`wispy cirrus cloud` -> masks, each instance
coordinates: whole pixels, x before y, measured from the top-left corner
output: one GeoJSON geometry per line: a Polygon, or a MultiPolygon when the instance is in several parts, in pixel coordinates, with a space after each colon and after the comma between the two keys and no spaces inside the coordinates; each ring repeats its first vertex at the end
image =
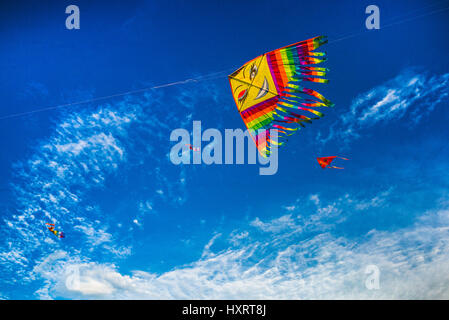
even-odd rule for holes
{"type": "Polygon", "coordinates": [[[375,125],[393,121],[398,121],[403,118],[407,118],[410,123],[415,124],[419,122],[427,115],[432,112],[440,102],[447,101],[449,94],[449,73],[436,75],[432,75],[424,71],[420,71],[416,68],[410,68],[401,72],[394,78],[368,91],[357,96],[352,102],[347,113],[342,114],[338,121],[330,129],[328,135],[321,133],[317,139],[326,142],[335,138],[343,139],[349,141],[360,137],[361,131],[375,125]]]}
{"type": "MultiPolygon", "coordinates": [[[[330,232],[321,232],[302,239],[299,234],[265,232],[258,238],[251,229],[236,231],[228,238],[230,246],[212,254],[210,245],[219,239],[215,234],[206,246],[209,253],[197,261],[161,274],[136,271],[128,275],[121,274],[115,265],[71,260],[68,254],[58,258],[64,263],[49,264],[44,261],[38,268],[38,272],[47,280],[47,286],[40,291],[49,296],[58,295],[73,298],[143,299],[233,299],[237,298],[258,299],[447,299],[449,295],[449,276],[446,271],[449,265],[449,209],[443,206],[423,213],[411,226],[392,231],[380,231],[373,229],[363,237],[352,239],[334,235],[330,232]],[[365,285],[366,276],[365,271],[368,265],[376,265],[380,271],[380,289],[368,290],[365,285]],[[67,286],[67,270],[77,269],[77,286],[67,286]],[[232,235],[249,240],[244,243],[234,242],[232,235]]],[[[347,208],[340,201],[338,210],[344,212],[347,208]]],[[[280,217],[273,222],[290,220],[280,217]]],[[[320,200],[324,207],[328,206],[325,201],[320,200]]]]}
{"type": "Polygon", "coordinates": [[[363,211],[364,210],[375,207],[379,207],[387,203],[387,201],[389,196],[392,192],[393,188],[392,187],[380,193],[369,200],[359,201],[355,204],[355,209],[363,211]]]}
{"type": "Polygon", "coordinates": [[[297,226],[291,216],[292,215],[285,215],[278,218],[272,219],[272,220],[268,222],[264,222],[257,218],[250,223],[250,225],[259,229],[265,232],[277,233],[285,231],[285,230],[297,228],[297,226]]]}
{"type": "Polygon", "coordinates": [[[66,254],[84,260],[94,256],[112,261],[131,255],[132,245],[124,240],[136,225],[133,220],[143,227],[144,216],[153,210],[153,204],[163,201],[175,205],[185,201],[187,178],[185,168],[171,165],[165,157],[169,148],[169,133],[174,128],[187,125],[186,117],[197,103],[199,95],[189,89],[179,88],[177,94],[164,96],[161,92],[150,92],[138,97],[125,97],[119,101],[98,106],[87,106],[79,112],[61,112],[48,137],[38,139],[30,151],[30,156],[13,165],[13,179],[10,183],[14,192],[11,214],[4,215],[4,223],[0,228],[2,234],[0,267],[4,272],[1,281],[23,283],[34,279],[36,261],[61,247],[61,242],[45,229],[45,222],[53,222],[67,234],[64,240],[66,254]],[[136,186],[134,198],[109,196],[120,207],[123,201],[129,206],[135,205],[135,213],[125,222],[122,217],[111,216],[96,196],[106,190],[108,181],[114,183],[128,192],[134,185],[120,179],[120,173],[133,171],[141,172],[138,177],[150,182],[136,186]],[[126,226],[121,234],[110,229],[119,225],[126,226]],[[177,113],[164,109],[168,105],[176,105],[177,113]]]}
{"type": "MultiPolygon", "coordinates": [[[[123,147],[119,141],[123,136],[124,129],[132,120],[136,116],[131,112],[126,114],[100,108],[94,112],[88,112],[68,116],[56,126],[54,134],[47,139],[42,140],[34,148],[34,154],[28,159],[14,165],[14,180],[12,184],[15,197],[15,213],[4,217],[5,224],[2,228],[3,240],[2,248],[11,247],[12,254],[3,255],[1,267],[6,269],[11,273],[8,281],[19,281],[11,275],[16,272],[24,272],[33,266],[35,252],[44,252],[58,246],[58,242],[51,238],[45,227],[45,223],[58,223],[58,227],[68,230],[78,217],[87,217],[91,214],[95,214],[96,210],[84,201],[84,194],[91,188],[102,186],[105,176],[116,170],[117,166],[125,159],[123,147]]],[[[77,221],[82,228],[84,221],[77,221]]]]}

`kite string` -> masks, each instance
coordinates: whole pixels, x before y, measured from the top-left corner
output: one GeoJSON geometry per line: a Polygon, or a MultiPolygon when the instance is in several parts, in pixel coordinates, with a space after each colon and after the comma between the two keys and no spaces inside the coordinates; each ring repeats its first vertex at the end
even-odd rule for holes
{"type": "MultiPolygon", "coordinates": [[[[141,93],[149,90],[169,87],[193,82],[197,82],[216,79],[224,77],[223,74],[235,69],[230,69],[212,73],[197,77],[165,84],[119,93],[90,99],[47,107],[46,107],[24,112],[0,116],[0,120],[18,117],[36,113],[53,110],[70,106],[89,103],[108,99],[127,95],[141,93]]],[[[404,19],[397,21],[393,21],[389,24],[382,26],[381,30],[396,25],[441,12],[449,9],[449,7],[445,7],[440,9],[409,18],[404,19]]],[[[360,32],[347,35],[328,42],[329,44],[334,43],[351,38],[370,31],[371,30],[365,30],[360,32]]],[[[430,5],[417,9],[411,11],[400,16],[406,16],[413,12],[435,6],[445,1],[440,1],[430,5]]]]}
{"type": "Polygon", "coordinates": [[[24,112],[11,114],[3,116],[0,116],[0,120],[18,117],[41,112],[48,111],[71,106],[76,105],[90,103],[122,96],[141,93],[147,91],[154,89],[166,88],[167,87],[194,82],[198,82],[203,81],[216,79],[224,77],[223,73],[227,73],[230,69],[222,71],[212,73],[197,77],[155,86],[138,89],[105,96],[78,101],[59,105],[46,107],[24,112]]]}

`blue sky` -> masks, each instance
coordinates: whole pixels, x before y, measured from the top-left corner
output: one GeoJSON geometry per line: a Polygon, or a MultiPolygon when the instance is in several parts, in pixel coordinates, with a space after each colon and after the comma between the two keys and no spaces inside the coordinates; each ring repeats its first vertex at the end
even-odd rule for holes
{"type": "Polygon", "coordinates": [[[65,6],[76,3],[61,1],[19,1],[1,4],[0,19],[1,110],[0,117],[221,72],[210,80],[193,82],[121,97],[0,120],[2,151],[0,158],[0,299],[239,299],[432,298],[449,298],[449,228],[447,120],[449,70],[447,37],[448,3],[444,1],[376,1],[381,13],[381,30],[365,30],[365,8],[372,2],[356,1],[325,1],[319,6],[309,1],[239,1],[168,2],[140,1],[76,1],[81,11],[81,30],[65,30],[65,6]],[[322,48],[327,52],[330,83],[317,88],[336,105],[322,118],[293,136],[279,152],[279,170],[274,176],[260,176],[257,165],[173,165],[169,160],[171,131],[179,127],[191,130],[193,120],[201,120],[203,128],[245,128],[235,106],[226,75],[261,53],[318,35],[327,35],[330,41],[322,48]],[[321,170],[316,161],[316,156],[345,155],[344,170],[321,170]],[[367,290],[365,268],[374,264],[380,269],[380,290],[367,290]],[[45,222],[55,222],[67,235],[60,241],[45,229],[45,222]],[[74,273],[79,281],[73,286],[74,273]]]}

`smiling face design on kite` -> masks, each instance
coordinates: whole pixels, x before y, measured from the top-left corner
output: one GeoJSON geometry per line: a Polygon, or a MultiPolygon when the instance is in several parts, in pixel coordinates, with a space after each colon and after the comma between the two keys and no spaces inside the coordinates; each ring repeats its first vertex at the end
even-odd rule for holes
{"type": "Polygon", "coordinates": [[[267,60],[266,55],[262,55],[248,62],[239,69],[229,76],[230,82],[234,98],[240,112],[251,107],[274,97],[278,95],[278,92],[275,86],[267,60]]]}
{"type": "Polygon", "coordinates": [[[277,133],[277,139],[285,139],[299,129],[312,120],[323,116],[324,114],[312,108],[333,106],[333,104],[318,92],[304,86],[305,82],[327,83],[326,74],[327,68],[313,66],[326,60],[324,52],[313,51],[328,41],[325,36],[319,36],[302,41],[265,53],[246,63],[236,71],[229,76],[230,85],[235,102],[241,117],[249,131],[261,155],[265,156],[270,153],[272,145],[281,146],[284,142],[277,142],[275,137],[271,137],[272,130],[277,133]]]}

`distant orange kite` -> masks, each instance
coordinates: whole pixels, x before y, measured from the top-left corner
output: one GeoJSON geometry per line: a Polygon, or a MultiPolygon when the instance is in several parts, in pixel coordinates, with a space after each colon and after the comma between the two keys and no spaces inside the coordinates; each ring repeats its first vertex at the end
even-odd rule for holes
{"type": "Polygon", "coordinates": [[[321,157],[317,158],[317,160],[320,165],[323,169],[326,168],[343,169],[345,169],[341,167],[331,166],[330,165],[335,158],[339,158],[343,160],[349,160],[349,159],[341,157],[335,156],[332,156],[328,157],[321,157]]]}

